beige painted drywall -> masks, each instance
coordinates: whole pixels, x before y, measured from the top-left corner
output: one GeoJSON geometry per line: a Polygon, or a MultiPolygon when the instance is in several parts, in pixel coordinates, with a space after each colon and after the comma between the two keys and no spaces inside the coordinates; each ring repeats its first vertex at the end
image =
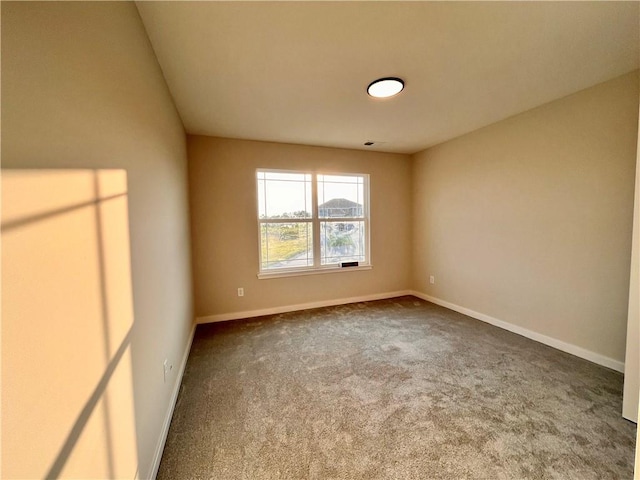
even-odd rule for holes
{"type": "MultiPolygon", "coordinates": [[[[640,259],[639,255],[640,241],[640,139],[639,137],[638,154],[636,163],[635,191],[631,265],[629,288],[629,296],[627,330],[625,360],[625,371],[623,405],[623,416],[637,423],[638,418],[640,379],[640,354],[639,350],[640,334],[640,259]]],[[[635,462],[639,462],[638,455],[635,462]]]]}
{"type": "Polygon", "coordinates": [[[91,478],[149,478],[168,409],[192,326],[192,314],[187,182],[186,136],[133,2],[2,2],[2,224],[2,287],[2,478],[42,478],[48,473],[60,477],[91,478]],[[162,363],[166,357],[175,366],[164,384],[162,363]]]}
{"type": "Polygon", "coordinates": [[[631,243],[638,112],[638,75],[636,71],[416,154],[413,166],[414,239],[413,248],[413,287],[420,292],[582,348],[617,361],[624,361],[631,243]],[[429,275],[435,276],[435,284],[429,284],[429,275]]]}
{"type": "Polygon", "coordinates": [[[256,310],[405,290],[409,287],[410,257],[410,161],[408,156],[402,155],[195,136],[189,136],[188,140],[195,309],[198,317],[256,310]],[[298,277],[258,279],[258,246],[256,180],[255,173],[257,168],[363,173],[370,174],[371,236],[371,261],[374,269],[298,277]],[[244,287],[245,297],[237,297],[237,287],[244,287]]]}
{"type": "Polygon", "coordinates": [[[75,170],[12,169],[2,171],[2,197],[3,365],[3,465],[6,478],[43,478],[46,471],[48,478],[93,475],[125,478],[137,469],[135,420],[132,384],[130,333],[134,320],[131,282],[126,171],[93,169],[75,170]],[[64,464],[52,462],[64,450],[64,464]],[[73,425],[80,425],[80,435],[71,434],[73,425]]]}
{"type": "MultiPolygon", "coordinates": [[[[638,150],[636,165],[636,175],[632,248],[629,299],[628,320],[626,345],[624,390],[623,401],[623,416],[637,423],[639,416],[640,360],[639,344],[640,340],[640,259],[639,255],[640,241],[640,129],[639,127],[638,150]]],[[[636,439],[634,479],[640,477],[640,431],[638,431],[636,439]]]]}

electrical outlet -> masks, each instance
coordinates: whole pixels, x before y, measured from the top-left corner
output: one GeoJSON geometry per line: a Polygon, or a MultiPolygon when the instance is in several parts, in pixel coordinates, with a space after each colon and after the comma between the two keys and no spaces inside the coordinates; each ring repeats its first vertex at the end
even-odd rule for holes
{"type": "Polygon", "coordinates": [[[238,297],[243,297],[244,295],[244,289],[241,287],[237,289],[237,293],[238,297]]]}
{"type": "Polygon", "coordinates": [[[166,383],[171,371],[173,367],[174,366],[170,363],[169,363],[168,359],[165,359],[163,363],[164,379],[164,383],[166,383]]]}
{"type": "Polygon", "coordinates": [[[431,275],[429,278],[430,282],[430,284],[435,284],[435,276],[431,275]]]}

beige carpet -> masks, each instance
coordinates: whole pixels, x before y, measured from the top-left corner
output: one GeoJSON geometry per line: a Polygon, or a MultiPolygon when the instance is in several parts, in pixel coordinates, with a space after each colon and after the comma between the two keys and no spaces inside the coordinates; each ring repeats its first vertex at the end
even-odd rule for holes
{"type": "Polygon", "coordinates": [[[413,297],[401,298],[318,309],[246,320],[198,326],[157,478],[165,480],[194,479],[599,479],[632,479],[636,425],[620,417],[623,375],[413,297]]]}

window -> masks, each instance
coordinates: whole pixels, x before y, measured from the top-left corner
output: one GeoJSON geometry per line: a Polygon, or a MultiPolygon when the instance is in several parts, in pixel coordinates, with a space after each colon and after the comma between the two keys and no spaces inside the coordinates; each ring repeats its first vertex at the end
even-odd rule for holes
{"type": "Polygon", "coordinates": [[[357,266],[369,266],[369,239],[368,174],[338,174],[334,175],[270,170],[257,170],[258,219],[260,240],[260,274],[280,274],[316,271],[334,271],[345,263],[357,262],[357,266]]]}

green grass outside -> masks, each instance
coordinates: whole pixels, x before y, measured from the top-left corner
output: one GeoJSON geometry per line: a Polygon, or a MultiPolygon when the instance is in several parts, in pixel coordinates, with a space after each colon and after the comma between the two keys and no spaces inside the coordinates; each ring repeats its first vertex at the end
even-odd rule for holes
{"type": "Polygon", "coordinates": [[[268,252],[267,249],[267,236],[265,233],[267,229],[266,225],[262,225],[261,239],[262,257],[264,261],[274,262],[285,261],[307,251],[307,246],[311,247],[311,239],[307,240],[310,234],[311,227],[307,228],[308,224],[270,224],[268,230],[268,252]]]}

